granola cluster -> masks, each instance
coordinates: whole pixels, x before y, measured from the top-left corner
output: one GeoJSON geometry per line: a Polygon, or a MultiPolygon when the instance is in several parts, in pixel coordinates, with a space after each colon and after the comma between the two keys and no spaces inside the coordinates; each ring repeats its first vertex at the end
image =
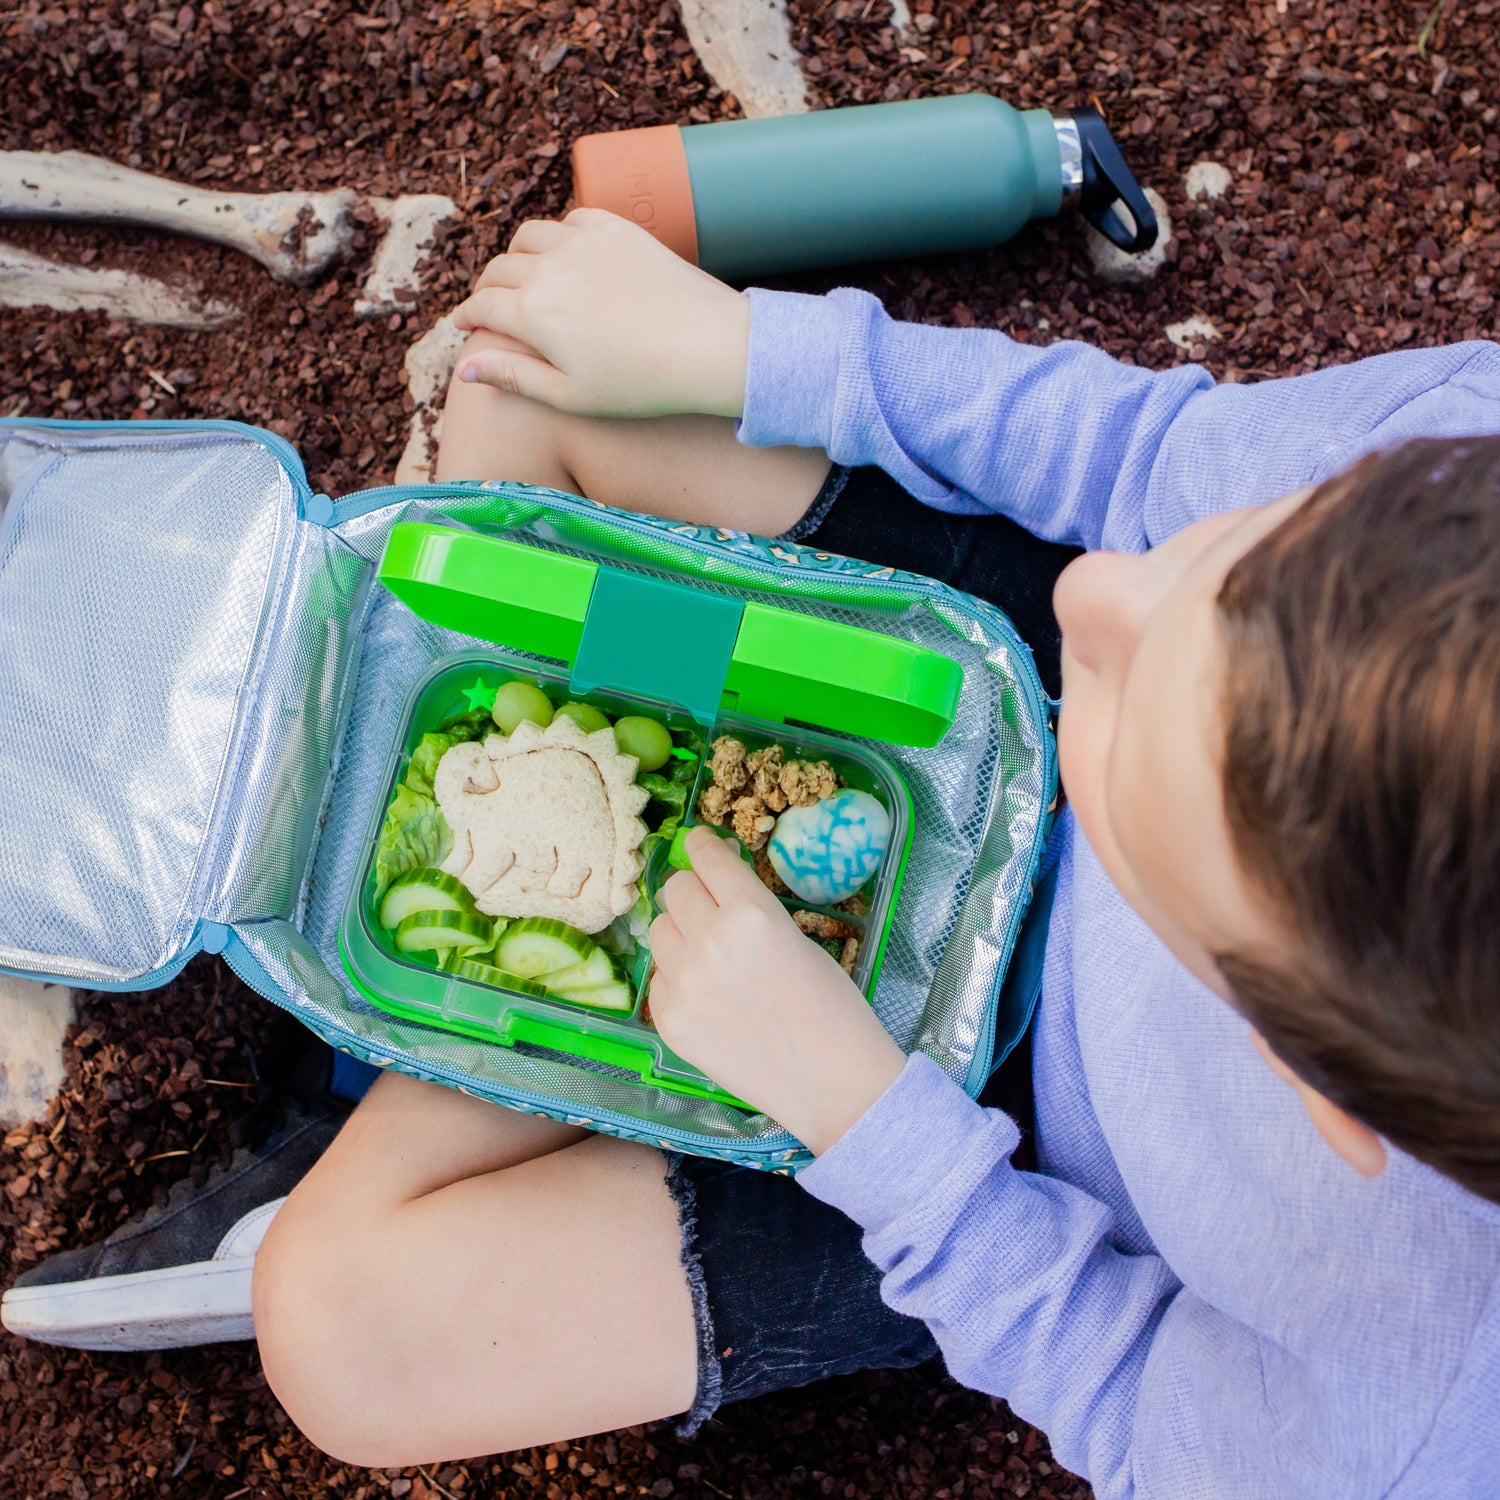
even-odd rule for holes
{"type": "MultiPolygon", "coordinates": [[[[765,849],[778,814],[790,806],[807,806],[833,795],[843,783],[828,761],[785,760],[783,747],[774,744],[752,752],[733,736],[721,736],[713,742],[709,767],[711,782],[700,795],[697,813],[704,822],[729,827],[746,847],[758,854],[765,849]]],[[[757,860],[757,868],[768,885],[767,872],[774,877],[768,861],[757,860]]]]}
{"type": "Polygon", "coordinates": [[[850,923],[825,913],[808,910],[799,910],[792,913],[793,921],[805,935],[817,942],[833,955],[846,974],[852,975],[860,946],[857,929],[850,923]]]}

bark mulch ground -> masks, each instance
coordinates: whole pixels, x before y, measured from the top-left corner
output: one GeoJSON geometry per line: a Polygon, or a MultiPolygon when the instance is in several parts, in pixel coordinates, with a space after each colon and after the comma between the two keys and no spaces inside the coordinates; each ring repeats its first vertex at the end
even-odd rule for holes
{"type": "MultiPolygon", "coordinates": [[[[369,193],[448,192],[465,211],[433,256],[423,296],[405,314],[361,324],[350,313],[374,234],[348,263],[311,288],[288,289],[230,251],[132,230],[5,224],[0,238],[65,259],[136,269],[237,302],[246,316],[213,335],[122,327],[103,318],[0,310],[0,415],[239,418],[269,426],[297,443],[316,486],[336,494],[386,479],[405,439],[402,355],[526,217],[559,213],[568,197],[567,143],[582,130],[733,116],[739,107],[704,74],[670,1],[475,0],[471,3],[221,0],[179,6],[134,0],[64,6],[0,1],[0,146],[87,150],[190,182],[256,190],[347,185],[369,193]]],[[[1141,176],[1168,200],[1177,231],[1164,271],[1148,287],[1108,287],[1092,277],[1076,220],[1039,225],[992,253],[845,272],[905,318],[997,326],[1031,342],[1078,336],[1143,365],[1183,361],[1163,329],[1198,314],[1222,335],[1189,351],[1221,379],[1267,379],[1394,348],[1494,335],[1500,264],[1500,4],[1450,0],[1419,49],[1428,3],[1073,4],[912,2],[913,31],[895,33],[887,0],[791,0],[792,26],[819,106],[982,88],[1024,106],[1099,100],[1141,176]],[[1181,174],[1200,158],[1229,166],[1234,183],[1221,200],[1187,202],[1181,174]]],[[[0,1498],[53,1495],[451,1497],[578,1494],[1084,1497],[1088,1492],[1004,1406],[959,1388],[934,1369],[847,1379],[733,1408],[692,1443],[658,1426],[497,1459],[386,1473],[352,1470],[324,1458],[289,1426],[245,1346],[126,1358],[76,1354],[0,1340],[0,1498]]],[[[89,996],[67,1050],[68,1081],[50,1117],[6,1136],[0,1151],[0,1283],[54,1250],[95,1240],[218,1151],[251,1104],[270,1008],[205,959],[165,990],[141,997],[89,996]]]]}

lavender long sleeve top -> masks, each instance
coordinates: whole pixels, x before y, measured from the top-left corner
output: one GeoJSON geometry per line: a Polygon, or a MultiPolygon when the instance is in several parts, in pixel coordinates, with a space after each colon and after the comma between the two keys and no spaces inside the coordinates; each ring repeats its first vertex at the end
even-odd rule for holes
{"type": "MultiPolygon", "coordinates": [[[[1257,1058],[1246,1022],[1184,970],[1111,885],[1079,828],[1064,813],[1059,891],[1051,920],[1034,1053],[1040,1172],[1012,1168],[1017,1129],[1005,1114],[980,1108],[920,1054],[859,1123],[799,1177],[805,1188],[858,1221],[889,1305],[929,1324],[956,1379],[1006,1399],[1019,1415],[1045,1429],[1060,1460],[1092,1481],[1099,1496],[1158,1500],[1500,1497],[1500,1211],[1395,1149],[1378,1179],[1361,1179],[1318,1138],[1295,1097],[1257,1058]]],[[[1388,355],[1294,379],[1219,387],[1197,366],[1148,373],[1073,342],[1030,348],[995,332],[895,324],[868,294],[843,289],[823,298],[754,291],[743,442],[819,446],[844,465],[879,464],[928,505],[960,513],[1005,512],[1044,537],[1139,553],[1205,514],[1270,499],[1339,471],[1361,453],[1412,436],[1500,432],[1500,346],[1484,342],[1388,355]]]]}

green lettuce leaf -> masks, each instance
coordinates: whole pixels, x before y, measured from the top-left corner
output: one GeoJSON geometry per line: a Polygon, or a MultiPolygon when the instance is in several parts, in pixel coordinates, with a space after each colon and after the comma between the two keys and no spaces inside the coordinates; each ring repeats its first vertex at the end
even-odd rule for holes
{"type": "Polygon", "coordinates": [[[657,773],[646,773],[637,777],[637,783],[648,791],[650,798],[644,816],[650,831],[642,842],[641,853],[644,860],[649,861],[656,845],[670,840],[681,826],[691,785],[671,780],[657,773]]]}
{"type": "Polygon", "coordinates": [[[439,866],[452,850],[452,834],[435,800],[404,783],[398,787],[384,820],[377,843],[375,903],[379,902],[392,882],[407,873],[418,868],[439,866]]]}
{"type": "Polygon", "coordinates": [[[636,779],[638,785],[648,791],[652,801],[666,808],[668,816],[679,820],[684,813],[691,786],[690,782],[674,780],[655,772],[640,774],[636,779]]]}
{"type": "Polygon", "coordinates": [[[434,797],[434,779],[438,763],[446,752],[457,742],[453,736],[446,733],[436,732],[425,734],[412,754],[404,782],[405,787],[420,796],[430,799],[434,797]]]}
{"type": "Polygon", "coordinates": [[[696,754],[690,759],[676,757],[670,758],[663,770],[666,778],[675,783],[691,784],[696,776],[698,768],[698,758],[696,754]]]}
{"type": "Polygon", "coordinates": [[[499,732],[488,710],[477,709],[449,718],[439,725],[438,733],[449,736],[453,743],[471,741],[484,738],[489,734],[499,732]]]}

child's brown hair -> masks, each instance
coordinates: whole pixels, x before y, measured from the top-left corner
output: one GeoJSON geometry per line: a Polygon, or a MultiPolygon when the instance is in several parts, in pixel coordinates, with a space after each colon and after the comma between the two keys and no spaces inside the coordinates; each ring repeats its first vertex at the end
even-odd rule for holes
{"type": "Polygon", "coordinates": [[[1500,437],[1414,441],[1363,461],[1320,486],[1306,503],[1232,567],[1217,599],[1226,645],[1224,798],[1229,832],[1238,860],[1292,940],[1290,957],[1243,951],[1217,955],[1239,1007],[1282,1059],[1311,1085],[1397,1145],[1483,1197],[1500,1202],[1500,437]]]}

